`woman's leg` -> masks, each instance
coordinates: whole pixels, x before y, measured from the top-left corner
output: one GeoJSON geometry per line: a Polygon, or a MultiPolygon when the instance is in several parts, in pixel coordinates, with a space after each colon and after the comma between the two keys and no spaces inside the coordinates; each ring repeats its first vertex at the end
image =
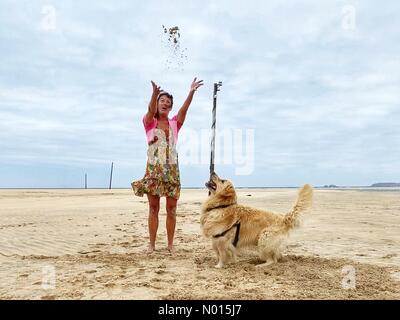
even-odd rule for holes
{"type": "Polygon", "coordinates": [[[149,212],[148,223],[150,243],[149,244],[148,253],[152,253],[154,251],[157,232],[159,220],[158,215],[160,207],[160,197],[148,194],[147,195],[149,203],[149,212]]]}
{"type": "Polygon", "coordinates": [[[168,249],[173,255],[175,252],[173,244],[175,229],[176,223],[176,219],[177,199],[171,197],[167,197],[166,200],[166,209],[167,213],[166,224],[167,231],[168,245],[168,249]]]}

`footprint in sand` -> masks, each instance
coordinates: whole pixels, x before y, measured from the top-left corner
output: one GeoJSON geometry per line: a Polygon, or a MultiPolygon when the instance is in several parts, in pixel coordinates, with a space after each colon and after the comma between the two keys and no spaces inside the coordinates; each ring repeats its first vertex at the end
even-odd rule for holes
{"type": "Polygon", "coordinates": [[[141,274],[145,273],[145,270],[147,269],[143,268],[139,268],[136,272],[136,274],[141,274]]]}
{"type": "Polygon", "coordinates": [[[154,272],[157,274],[161,274],[168,273],[166,271],[162,269],[159,269],[154,272]]]}
{"type": "Polygon", "coordinates": [[[98,271],[96,270],[87,270],[86,273],[92,274],[90,273],[95,273],[98,271]]]}

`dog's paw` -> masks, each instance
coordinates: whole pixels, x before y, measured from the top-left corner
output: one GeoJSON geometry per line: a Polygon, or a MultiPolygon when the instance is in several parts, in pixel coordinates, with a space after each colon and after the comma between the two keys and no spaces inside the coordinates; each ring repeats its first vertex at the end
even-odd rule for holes
{"type": "Polygon", "coordinates": [[[223,268],[223,265],[219,263],[213,267],[215,267],[215,268],[219,269],[223,268]]]}
{"type": "Polygon", "coordinates": [[[259,264],[255,266],[257,270],[258,269],[263,269],[275,263],[273,260],[270,260],[264,263],[259,264]]]}

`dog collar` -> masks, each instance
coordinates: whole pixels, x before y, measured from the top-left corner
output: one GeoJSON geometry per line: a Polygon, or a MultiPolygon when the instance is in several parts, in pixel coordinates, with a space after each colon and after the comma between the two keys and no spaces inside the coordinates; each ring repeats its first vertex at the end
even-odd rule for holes
{"type": "Polygon", "coordinates": [[[207,207],[206,212],[208,212],[215,209],[225,208],[230,206],[233,204],[228,204],[230,205],[223,205],[216,207],[208,208],[207,207]]]}

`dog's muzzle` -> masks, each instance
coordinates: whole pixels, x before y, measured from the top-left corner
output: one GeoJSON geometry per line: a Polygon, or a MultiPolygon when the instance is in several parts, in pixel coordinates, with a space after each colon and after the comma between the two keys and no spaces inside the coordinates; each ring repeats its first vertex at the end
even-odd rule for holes
{"type": "Polygon", "coordinates": [[[205,185],[207,188],[215,191],[216,189],[216,185],[213,181],[209,181],[205,183],[205,185]]]}

